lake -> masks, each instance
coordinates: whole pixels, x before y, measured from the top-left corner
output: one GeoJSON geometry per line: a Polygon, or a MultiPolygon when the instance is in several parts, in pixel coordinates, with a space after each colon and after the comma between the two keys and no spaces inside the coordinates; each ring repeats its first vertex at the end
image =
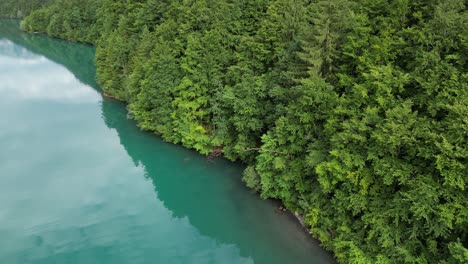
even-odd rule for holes
{"type": "Polygon", "coordinates": [[[312,239],[292,216],[277,209],[278,205],[271,201],[265,201],[245,187],[241,180],[243,166],[220,159],[211,159],[176,145],[166,143],[153,134],[139,130],[134,122],[128,118],[125,104],[103,97],[95,80],[94,47],[19,32],[19,21],[0,19],[0,263],[10,264],[21,263],[67,264],[72,263],[100,264],[139,263],[238,263],[253,264],[335,263],[333,258],[312,239]]]}

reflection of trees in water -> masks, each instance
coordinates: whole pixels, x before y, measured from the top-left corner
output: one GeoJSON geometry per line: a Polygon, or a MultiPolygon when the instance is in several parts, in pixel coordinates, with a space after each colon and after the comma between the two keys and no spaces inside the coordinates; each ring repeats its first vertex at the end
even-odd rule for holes
{"type": "Polygon", "coordinates": [[[94,57],[95,49],[91,46],[80,44],[73,44],[60,40],[50,38],[39,35],[24,33],[19,30],[19,20],[7,19],[0,19],[0,38],[4,38],[18,45],[23,47],[32,52],[46,57],[50,60],[62,65],[75,75],[75,77],[83,83],[88,85],[99,91],[99,86],[96,81],[96,73],[94,63],[94,57]]]}
{"type": "Polygon", "coordinates": [[[139,131],[133,121],[126,119],[127,112],[118,102],[106,100],[102,104],[103,116],[107,126],[116,130],[120,138],[120,142],[136,165],[140,164],[144,166],[147,176],[153,183],[157,196],[172,213],[173,217],[182,218],[187,217],[191,224],[200,231],[202,235],[208,236],[222,243],[236,245],[240,250],[241,256],[246,257],[251,256],[256,263],[303,263],[307,256],[313,264],[312,254],[318,250],[313,248],[307,235],[298,231],[297,226],[289,223],[286,215],[278,216],[272,207],[245,188],[240,180],[241,168],[226,161],[218,159],[212,161],[189,150],[163,142],[152,134],[139,131]],[[264,225],[259,224],[259,217],[264,219],[264,225]],[[275,230],[274,227],[281,227],[287,230],[275,230]],[[297,261],[290,261],[293,257],[298,257],[297,261]],[[272,254],[272,252],[285,252],[289,253],[272,254]]]}
{"type": "MultiPolygon", "coordinates": [[[[121,103],[111,100],[103,100],[102,105],[102,116],[107,126],[117,131],[121,144],[136,165],[141,164],[145,169],[147,178],[152,181],[157,195],[174,217],[181,218],[187,217],[190,222],[203,235],[211,237],[220,243],[236,245],[240,250],[241,257],[252,257],[256,263],[302,263],[306,261],[313,263],[315,252],[318,256],[317,263],[324,263],[326,258],[318,247],[314,248],[307,235],[298,230],[297,226],[289,222],[288,216],[278,216],[268,202],[262,201],[243,186],[240,180],[241,168],[226,161],[217,159],[211,161],[190,150],[162,142],[159,138],[149,133],[139,131],[135,123],[127,118],[127,112],[121,103]],[[263,219],[264,224],[259,224],[259,217],[263,219]]],[[[96,80],[94,60],[94,48],[86,45],[75,44],[38,35],[26,34],[18,31],[18,20],[0,20],[0,38],[5,38],[37,54],[42,55],[55,62],[62,65],[75,75],[81,82],[94,88],[100,90],[96,80]]]]}
{"type": "Polygon", "coordinates": [[[0,55],[15,58],[20,57],[24,59],[31,59],[38,58],[41,56],[30,52],[28,49],[24,48],[21,46],[19,46],[8,40],[4,40],[0,38],[0,55]]]}

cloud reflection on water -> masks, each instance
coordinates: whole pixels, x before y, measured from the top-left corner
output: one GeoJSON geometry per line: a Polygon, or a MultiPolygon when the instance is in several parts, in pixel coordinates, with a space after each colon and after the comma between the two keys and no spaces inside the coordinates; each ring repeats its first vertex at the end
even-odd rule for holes
{"type": "Polygon", "coordinates": [[[237,245],[220,242],[215,238],[204,235],[190,222],[189,217],[177,218],[161,200],[155,198],[154,186],[144,177],[145,169],[142,164],[135,166],[120,142],[117,132],[109,129],[101,119],[101,95],[91,87],[82,83],[67,68],[19,47],[11,42],[0,39],[0,128],[0,205],[0,263],[147,263],[151,260],[157,263],[220,263],[253,264],[252,258],[241,256],[237,245]]]}
{"type": "Polygon", "coordinates": [[[17,48],[18,46],[7,40],[0,40],[0,92],[3,97],[26,100],[43,100],[68,103],[94,103],[101,100],[99,93],[82,83],[78,82],[74,75],[68,71],[65,67],[54,63],[41,56],[34,55],[26,50],[17,48]]]}

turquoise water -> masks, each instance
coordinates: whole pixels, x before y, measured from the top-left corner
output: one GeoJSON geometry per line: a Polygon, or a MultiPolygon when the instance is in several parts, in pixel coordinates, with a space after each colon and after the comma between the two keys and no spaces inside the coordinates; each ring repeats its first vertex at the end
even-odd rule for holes
{"type": "Polygon", "coordinates": [[[41,36],[19,33],[17,21],[0,19],[0,263],[10,264],[19,263],[105,263],[256,263],[260,264],[301,263],[333,263],[333,259],[310,238],[290,215],[279,212],[273,202],[261,200],[241,183],[242,166],[219,159],[210,159],[178,146],[165,143],[152,134],[140,131],[128,117],[124,104],[103,98],[95,81],[94,49],[88,46],[69,43],[41,36]]]}

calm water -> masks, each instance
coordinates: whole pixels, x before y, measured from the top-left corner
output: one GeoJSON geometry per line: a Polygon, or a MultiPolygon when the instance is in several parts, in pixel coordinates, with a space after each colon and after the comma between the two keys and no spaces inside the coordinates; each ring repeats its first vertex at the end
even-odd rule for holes
{"type": "Polygon", "coordinates": [[[158,137],[138,130],[133,122],[127,119],[125,106],[115,101],[103,99],[95,82],[94,51],[91,47],[69,43],[40,36],[20,33],[16,21],[0,20],[0,264],[29,263],[83,263],[87,264],[126,263],[256,263],[260,264],[333,263],[332,258],[310,239],[289,215],[278,213],[274,204],[261,200],[244,187],[240,179],[242,167],[220,159],[210,160],[184,148],[162,142],[158,137]]]}

